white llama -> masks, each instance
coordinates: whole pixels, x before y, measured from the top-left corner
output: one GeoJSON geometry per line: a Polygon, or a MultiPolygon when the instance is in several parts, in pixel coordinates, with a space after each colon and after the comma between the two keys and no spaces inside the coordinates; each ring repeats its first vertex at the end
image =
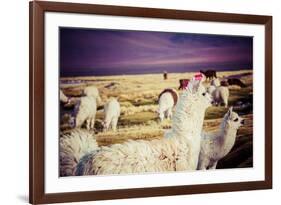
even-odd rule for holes
{"type": "Polygon", "coordinates": [[[80,158],[87,154],[99,149],[95,138],[93,133],[91,133],[88,131],[80,129],[74,129],[66,132],[62,132],[59,141],[59,147],[60,169],[60,176],[71,176],[75,175],[77,164],[79,162],[80,158]]]}
{"type": "Polygon", "coordinates": [[[220,86],[216,88],[214,92],[213,90],[213,95],[212,95],[214,102],[215,105],[219,105],[224,104],[225,107],[229,107],[228,106],[229,90],[228,87],[222,86],[220,86]]]}
{"type": "Polygon", "coordinates": [[[63,92],[60,88],[60,90],[59,97],[61,102],[66,103],[68,103],[69,99],[68,98],[63,92]]]}
{"type": "Polygon", "coordinates": [[[96,98],[97,104],[100,104],[102,101],[100,97],[99,92],[96,86],[90,85],[92,86],[87,86],[84,90],[84,94],[87,96],[91,96],[96,98]]]}
{"type": "Polygon", "coordinates": [[[89,86],[84,89],[84,93],[86,96],[81,97],[79,106],[76,118],[76,123],[75,127],[77,128],[81,127],[86,121],[86,127],[88,130],[93,129],[94,129],[95,119],[95,117],[97,109],[97,103],[101,102],[101,101],[98,90],[95,86],[89,86]]]}
{"type": "Polygon", "coordinates": [[[105,117],[103,123],[104,131],[106,131],[111,127],[113,131],[116,131],[117,123],[118,123],[118,119],[120,115],[121,109],[120,110],[120,105],[116,98],[111,98],[104,106],[105,117]]]}
{"type": "Polygon", "coordinates": [[[156,172],[171,171],[194,170],[197,168],[198,159],[200,150],[200,145],[201,135],[205,111],[211,104],[211,98],[199,81],[192,80],[188,85],[188,89],[184,91],[180,97],[176,107],[175,113],[172,120],[172,128],[169,134],[171,136],[166,138],[156,139],[150,141],[140,140],[135,141],[129,140],[121,144],[113,144],[115,145],[101,147],[99,151],[95,153],[87,155],[80,160],[76,174],[79,175],[117,174],[126,173],[133,173],[156,172]]]}
{"type": "Polygon", "coordinates": [[[176,91],[173,89],[166,89],[160,93],[158,101],[159,106],[157,111],[159,115],[160,120],[162,121],[165,119],[163,118],[171,119],[172,117],[172,110],[177,103],[178,99],[178,95],[176,91]]]}
{"type": "Polygon", "coordinates": [[[220,85],[220,80],[217,78],[213,79],[211,82],[211,86],[219,87],[220,85]]]}
{"type": "Polygon", "coordinates": [[[244,120],[236,113],[232,111],[232,106],[225,115],[220,126],[220,131],[213,133],[202,133],[201,145],[201,149],[199,157],[198,168],[200,170],[211,169],[215,169],[217,165],[218,161],[228,154],[234,145],[238,128],[244,124],[244,120]]]}
{"type": "Polygon", "coordinates": [[[211,85],[207,88],[207,92],[212,96],[213,96],[213,94],[217,87],[213,85],[211,85]]]}
{"type": "Polygon", "coordinates": [[[220,80],[218,78],[211,80],[211,85],[207,88],[207,92],[213,97],[214,105],[219,105],[224,104],[225,107],[229,106],[228,105],[229,91],[228,87],[220,85],[220,80]]]}

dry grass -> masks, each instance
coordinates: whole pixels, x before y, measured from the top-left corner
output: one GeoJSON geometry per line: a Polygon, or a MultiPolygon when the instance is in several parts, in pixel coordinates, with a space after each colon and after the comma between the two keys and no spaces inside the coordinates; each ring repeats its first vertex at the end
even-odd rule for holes
{"type": "MultiPolygon", "coordinates": [[[[110,131],[102,132],[101,122],[104,117],[103,110],[98,111],[96,117],[96,134],[99,145],[108,145],[122,142],[128,139],[138,140],[139,139],[147,139],[162,138],[165,130],[171,127],[171,123],[168,119],[160,123],[156,110],[158,97],[162,90],[166,88],[173,88],[177,90],[179,83],[179,79],[185,78],[190,79],[195,73],[183,73],[179,74],[168,74],[168,80],[164,80],[162,74],[116,76],[96,77],[85,77],[65,78],[61,79],[65,81],[69,80],[76,81],[75,83],[61,84],[61,87],[66,95],[76,97],[81,95],[84,88],[88,85],[95,85],[99,90],[103,102],[100,107],[111,97],[117,97],[121,107],[121,115],[118,124],[118,131],[114,132],[110,131]]],[[[235,110],[246,119],[247,124],[239,130],[237,144],[234,149],[229,155],[238,156],[242,159],[237,163],[232,163],[236,166],[249,166],[250,156],[248,152],[249,149],[242,149],[237,155],[237,150],[244,146],[249,146],[252,142],[252,108],[243,108],[235,107],[235,110]],[[247,159],[240,156],[245,151],[247,159]]],[[[220,78],[232,76],[241,79],[248,87],[242,88],[235,86],[229,87],[230,91],[229,105],[236,105],[238,101],[250,101],[252,96],[252,71],[249,70],[245,71],[218,72],[218,77],[220,78]]],[[[228,108],[220,107],[211,107],[206,111],[204,126],[204,130],[213,131],[217,130],[222,118],[226,112],[228,108]]],[[[220,168],[227,167],[232,167],[228,164],[224,166],[225,162],[220,164],[220,168]]],[[[209,86],[209,81],[204,84],[209,86]]],[[[228,156],[229,159],[235,160],[228,156]]]]}

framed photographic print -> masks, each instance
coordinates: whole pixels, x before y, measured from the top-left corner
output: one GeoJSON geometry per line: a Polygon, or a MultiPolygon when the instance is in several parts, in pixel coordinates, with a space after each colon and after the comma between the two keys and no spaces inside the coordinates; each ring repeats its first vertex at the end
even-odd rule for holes
{"type": "Polygon", "coordinates": [[[247,15],[160,9],[33,1],[30,5],[30,203],[47,203],[157,196],[219,192],[261,189],[270,189],[272,185],[272,16],[247,15]]]}

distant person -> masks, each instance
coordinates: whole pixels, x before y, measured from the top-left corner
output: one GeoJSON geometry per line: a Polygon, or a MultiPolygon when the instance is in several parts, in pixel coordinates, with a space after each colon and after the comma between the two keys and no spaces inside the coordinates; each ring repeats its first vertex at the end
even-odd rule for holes
{"type": "Polygon", "coordinates": [[[164,71],[163,76],[165,81],[166,80],[168,79],[168,75],[167,71],[164,71]]]}

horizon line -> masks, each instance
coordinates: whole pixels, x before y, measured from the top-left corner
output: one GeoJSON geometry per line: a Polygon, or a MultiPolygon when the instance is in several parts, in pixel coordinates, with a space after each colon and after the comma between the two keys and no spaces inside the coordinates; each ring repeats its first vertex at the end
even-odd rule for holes
{"type": "MultiPolygon", "coordinates": [[[[63,75],[65,76],[60,75],[59,78],[63,78],[80,77],[95,77],[112,76],[125,76],[142,75],[151,75],[162,74],[167,70],[164,70],[160,72],[141,73],[134,73],[116,74],[107,74],[109,75],[104,74],[86,75],[88,74],[82,75],[63,75]]],[[[169,74],[187,73],[191,73],[200,72],[200,70],[216,70],[216,72],[221,72],[238,71],[253,71],[253,68],[249,68],[233,69],[223,69],[217,70],[213,68],[210,68],[206,69],[200,69],[192,70],[184,72],[176,72],[178,71],[170,72],[166,72],[169,74]]]]}

